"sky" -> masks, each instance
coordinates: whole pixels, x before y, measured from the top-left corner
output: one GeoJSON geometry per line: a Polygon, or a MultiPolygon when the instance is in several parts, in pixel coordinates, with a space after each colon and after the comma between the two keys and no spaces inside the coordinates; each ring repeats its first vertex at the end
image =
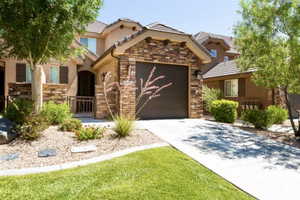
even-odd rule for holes
{"type": "Polygon", "coordinates": [[[99,12],[98,20],[108,24],[113,22],[120,18],[129,18],[139,22],[143,25],[147,25],[153,22],[159,22],[183,31],[187,33],[192,34],[202,31],[232,36],[232,27],[239,21],[240,17],[237,11],[239,8],[239,0],[104,0],[103,6],[99,12]]]}

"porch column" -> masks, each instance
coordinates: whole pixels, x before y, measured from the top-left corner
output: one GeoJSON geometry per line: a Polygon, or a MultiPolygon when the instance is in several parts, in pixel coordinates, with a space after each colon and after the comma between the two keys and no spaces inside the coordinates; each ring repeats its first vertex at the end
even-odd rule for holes
{"type": "Polygon", "coordinates": [[[189,118],[199,118],[203,117],[203,110],[202,91],[203,81],[202,79],[200,80],[195,77],[195,71],[199,70],[199,68],[197,67],[191,67],[189,78],[190,80],[190,88],[189,107],[189,118]]]}
{"type": "Polygon", "coordinates": [[[120,88],[119,109],[119,114],[122,116],[131,117],[135,117],[136,107],[136,74],[135,76],[136,70],[136,60],[127,56],[121,56],[120,59],[120,66],[119,64],[120,70],[120,88]]]}

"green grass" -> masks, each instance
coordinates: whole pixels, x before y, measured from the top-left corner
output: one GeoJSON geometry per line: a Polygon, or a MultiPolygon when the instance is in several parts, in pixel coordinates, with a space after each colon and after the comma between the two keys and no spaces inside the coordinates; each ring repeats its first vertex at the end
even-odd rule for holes
{"type": "Polygon", "coordinates": [[[132,200],[138,199],[145,200],[161,199],[166,200],[189,199],[202,200],[206,199],[213,200],[234,200],[253,199],[223,179],[181,153],[169,147],[165,147],[134,153],[123,157],[100,163],[74,169],[44,174],[12,177],[4,177],[0,178],[0,199],[7,199],[11,200],[16,199],[41,199],[58,200],[62,199],[99,200],[110,199],[121,200],[125,199],[132,200]]]}

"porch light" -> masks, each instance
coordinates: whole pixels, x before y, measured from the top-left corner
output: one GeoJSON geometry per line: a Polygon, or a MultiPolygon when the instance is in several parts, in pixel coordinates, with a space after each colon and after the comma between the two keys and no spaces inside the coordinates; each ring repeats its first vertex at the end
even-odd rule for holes
{"type": "Polygon", "coordinates": [[[201,80],[203,79],[202,75],[202,71],[200,70],[196,70],[193,75],[194,75],[196,79],[201,80]]]}

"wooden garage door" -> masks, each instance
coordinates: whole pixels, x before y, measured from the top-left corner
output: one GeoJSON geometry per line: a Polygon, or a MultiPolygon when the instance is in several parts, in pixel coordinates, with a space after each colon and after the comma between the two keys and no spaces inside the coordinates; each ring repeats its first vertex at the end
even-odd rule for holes
{"type": "Polygon", "coordinates": [[[159,81],[157,85],[164,85],[172,82],[172,85],[162,91],[160,96],[150,101],[144,108],[138,117],[142,119],[151,119],[184,118],[188,118],[188,67],[184,66],[168,65],[162,64],[144,63],[138,62],[136,68],[136,77],[138,90],[137,95],[139,94],[140,86],[140,79],[146,80],[146,79],[155,65],[156,69],[154,77],[164,75],[165,79],[159,81]]]}

